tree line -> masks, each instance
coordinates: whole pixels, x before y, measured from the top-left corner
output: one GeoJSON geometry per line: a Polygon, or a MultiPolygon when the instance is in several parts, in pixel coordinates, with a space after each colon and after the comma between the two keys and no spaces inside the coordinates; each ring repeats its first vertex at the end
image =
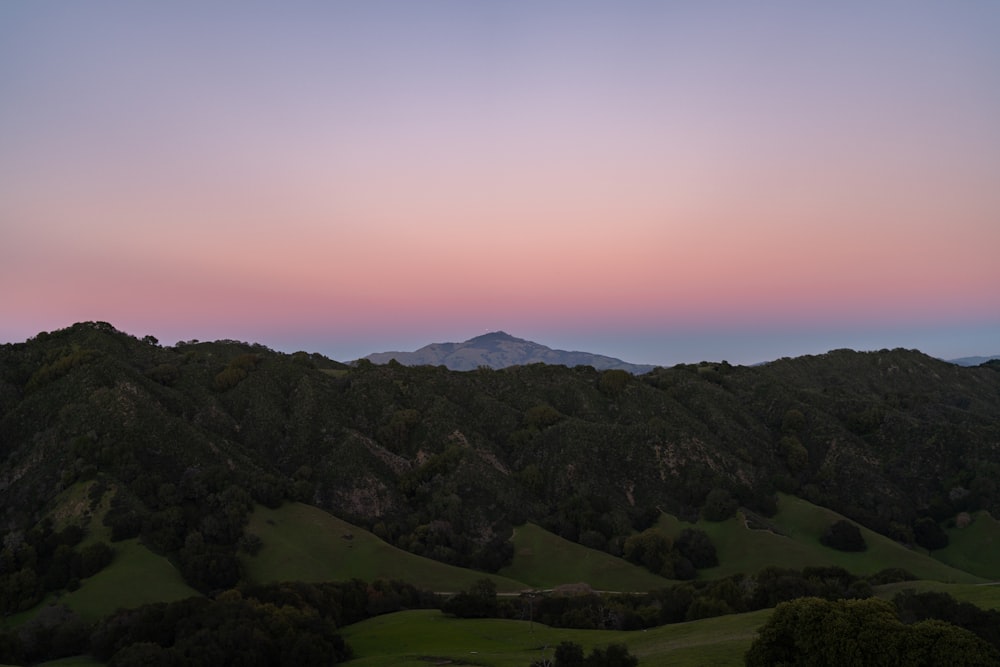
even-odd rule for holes
{"type": "Polygon", "coordinates": [[[113,667],[157,667],[253,665],[300,667],[337,664],[348,659],[352,652],[337,632],[339,628],[379,614],[408,609],[440,607],[438,597],[402,582],[381,580],[369,583],[355,580],[349,582],[308,584],[299,582],[237,587],[211,597],[194,597],[168,603],[157,603],[115,613],[95,624],[87,624],[65,606],[51,605],[18,629],[0,631],[0,663],[27,664],[87,653],[113,667]]]}

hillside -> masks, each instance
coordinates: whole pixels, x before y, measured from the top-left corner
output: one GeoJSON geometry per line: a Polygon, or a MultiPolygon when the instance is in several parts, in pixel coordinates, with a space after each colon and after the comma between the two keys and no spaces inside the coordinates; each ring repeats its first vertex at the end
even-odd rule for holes
{"type": "Polygon", "coordinates": [[[656,366],[629,363],[616,358],[586,352],[558,350],[536,343],[515,337],[501,331],[481,335],[460,343],[432,343],[412,352],[391,351],[370,354],[364,358],[376,364],[385,364],[392,360],[408,366],[427,365],[443,365],[451,370],[466,371],[484,367],[496,369],[540,363],[568,366],[590,366],[598,370],[620,369],[637,375],[653,370],[656,366]]]}
{"type": "Polygon", "coordinates": [[[232,585],[245,573],[239,554],[256,547],[246,523],[256,505],[273,508],[290,499],[315,505],[406,551],[448,564],[496,572],[514,558],[513,528],[530,521],[564,539],[619,556],[628,537],[653,525],[663,511],[685,521],[732,518],[739,506],[761,520],[777,512],[776,491],[804,498],[899,543],[911,544],[949,526],[959,512],[1000,514],[1000,373],[994,365],[964,368],[909,350],[838,351],[751,367],[706,363],[657,369],[644,375],[542,364],[459,373],[437,366],[377,365],[363,361],[352,367],[306,352],[287,355],[239,341],[189,342],[170,347],[124,334],[105,323],[83,323],[0,348],[0,483],[4,511],[0,530],[10,544],[30,537],[29,531],[53,509],[61,492],[78,482],[95,482],[91,503],[107,502],[106,523],[112,543],[139,537],[152,552],[168,557],[191,587],[208,592],[232,585]]]}

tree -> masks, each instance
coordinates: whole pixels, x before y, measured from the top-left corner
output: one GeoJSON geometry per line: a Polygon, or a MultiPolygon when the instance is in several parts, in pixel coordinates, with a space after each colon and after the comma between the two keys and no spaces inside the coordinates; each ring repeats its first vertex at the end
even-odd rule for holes
{"type": "Polygon", "coordinates": [[[586,667],[636,667],[638,664],[638,659],[634,656],[630,654],[627,648],[624,644],[614,643],[609,645],[604,649],[596,648],[589,654],[583,664],[586,667]]]}
{"type": "Polygon", "coordinates": [[[719,562],[716,550],[707,533],[698,529],[684,528],[676,539],[674,546],[681,556],[688,559],[695,568],[699,569],[717,566],[719,562]]]}
{"type": "Polygon", "coordinates": [[[716,488],[709,492],[706,498],[702,511],[703,517],[707,520],[716,522],[725,520],[733,516],[738,508],[738,503],[726,489],[716,488]]]}
{"type": "Polygon", "coordinates": [[[793,472],[799,472],[807,467],[809,460],[808,450],[806,449],[795,435],[784,435],[779,442],[779,450],[781,455],[785,460],[789,468],[793,472]]]}
{"type": "Polygon", "coordinates": [[[913,526],[914,538],[917,544],[931,551],[949,546],[949,537],[935,520],[929,517],[922,517],[915,522],[913,526]]]}
{"type": "Polygon", "coordinates": [[[769,667],[775,665],[829,667],[844,665],[888,666],[903,665],[943,665],[969,667],[984,667],[998,664],[1000,653],[993,647],[969,631],[940,621],[924,621],[908,627],[899,620],[891,603],[878,599],[828,601],[817,598],[801,598],[778,605],[768,622],[758,630],[758,635],[745,656],[746,667],[769,667]]]}
{"type": "Polygon", "coordinates": [[[584,654],[582,646],[576,643],[568,641],[563,641],[556,647],[554,655],[555,658],[554,667],[583,667],[584,663],[584,654]]]}
{"type": "Polygon", "coordinates": [[[610,369],[602,373],[599,380],[599,386],[601,391],[610,396],[617,396],[622,392],[629,382],[632,376],[626,371],[619,369],[610,369]]]}
{"type": "Polygon", "coordinates": [[[919,622],[910,627],[907,640],[901,648],[900,664],[919,665],[947,665],[951,667],[974,667],[999,664],[1000,652],[969,631],[943,621],[932,619],[919,622]]]}
{"type": "Polygon", "coordinates": [[[863,551],[867,549],[867,545],[862,535],[858,526],[845,520],[838,520],[830,526],[820,539],[821,543],[827,546],[838,550],[852,552],[863,551]]]}
{"type": "Polygon", "coordinates": [[[892,605],[882,600],[842,601],[831,602],[817,598],[802,598],[779,604],[771,617],[759,631],[745,658],[746,667],[769,667],[774,665],[832,667],[843,665],[897,665],[895,648],[903,627],[896,617],[892,605]]]}
{"type": "Polygon", "coordinates": [[[668,556],[672,546],[670,538],[658,528],[649,528],[641,533],[633,535],[625,540],[623,557],[630,562],[641,565],[654,573],[659,574],[663,573],[666,566],[670,564],[668,556]]]}
{"type": "Polygon", "coordinates": [[[472,585],[469,590],[460,592],[445,601],[442,607],[442,611],[463,618],[489,618],[497,615],[498,607],[495,584],[491,579],[481,578],[472,585]]]}

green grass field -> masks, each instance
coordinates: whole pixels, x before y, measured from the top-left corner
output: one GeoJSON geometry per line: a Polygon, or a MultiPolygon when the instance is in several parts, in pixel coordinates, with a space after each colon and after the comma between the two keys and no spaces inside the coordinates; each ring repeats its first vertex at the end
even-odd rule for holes
{"type": "Polygon", "coordinates": [[[467,589],[478,579],[488,577],[495,582],[499,592],[514,592],[529,588],[525,583],[502,576],[492,575],[452,566],[406,552],[386,543],[367,531],[337,518],[315,507],[298,503],[287,503],[277,509],[259,507],[252,513],[248,530],[261,538],[263,546],[256,556],[242,558],[249,580],[260,583],[297,580],[310,582],[323,581],[394,579],[407,581],[419,587],[440,592],[449,592],[467,589]]]}
{"type": "Polygon", "coordinates": [[[984,510],[973,515],[973,522],[965,528],[953,528],[948,530],[949,547],[931,553],[934,558],[952,566],[992,580],[1000,580],[1000,523],[984,510]]]}
{"type": "MultiPolygon", "coordinates": [[[[111,544],[114,554],[112,562],[103,570],[83,581],[77,590],[56,595],[52,593],[32,609],[0,620],[0,626],[16,627],[34,617],[49,604],[64,604],[87,621],[96,621],[121,608],[131,608],[151,603],[173,601],[201,594],[186,584],[178,570],[164,557],[153,553],[136,538],[111,544]]],[[[87,533],[83,545],[100,540],[110,544],[110,531],[101,521],[108,505],[111,493],[107,492],[91,516],[85,509],[88,503],[86,495],[92,482],[75,484],[64,492],[52,513],[57,529],[71,523],[87,524],[87,533]]]]}
{"type": "MultiPolygon", "coordinates": [[[[367,531],[339,519],[315,507],[291,502],[277,509],[257,508],[251,518],[249,530],[260,537],[264,546],[256,556],[243,558],[250,580],[262,583],[285,580],[317,581],[388,578],[405,580],[424,588],[445,592],[465,589],[485,574],[434,562],[389,545],[367,531]]],[[[685,524],[665,514],[659,525],[671,535],[689,524],[707,532],[718,550],[720,566],[702,571],[703,578],[719,578],[742,572],[755,572],[770,565],[799,569],[806,566],[837,565],[862,576],[890,567],[902,567],[922,579],[958,583],[983,583],[983,579],[863,528],[862,532],[870,548],[861,553],[846,553],[825,547],[818,541],[825,527],[841,517],[834,512],[791,496],[780,496],[778,513],[772,520],[782,534],[747,528],[742,519],[685,524]]],[[[515,553],[512,564],[491,577],[501,592],[513,592],[529,588],[551,588],[561,584],[586,583],[598,590],[641,591],[663,587],[673,583],[613,556],[567,541],[531,523],[517,528],[513,538],[515,553]]],[[[977,538],[954,548],[955,555],[970,553],[985,540],[992,539],[995,522],[988,518],[976,521],[962,537],[977,538]]]]}
{"type": "Polygon", "coordinates": [[[624,643],[643,665],[676,665],[681,667],[743,665],[743,655],[770,614],[770,610],[665,626],[642,631],[592,631],[552,628],[535,623],[492,619],[454,619],[437,611],[422,610],[396,613],[378,617],[343,628],[343,636],[357,654],[351,664],[360,667],[425,667],[429,664],[471,664],[498,667],[525,667],[538,658],[551,657],[555,646],[562,641],[573,641],[583,646],[586,651],[612,643],[624,643]]]}
{"type": "MultiPolygon", "coordinates": [[[[187,585],[180,573],[165,557],[153,553],[137,539],[130,539],[111,544],[115,551],[112,563],[102,571],[82,582],[79,589],[62,595],[57,601],[67,606],[88,621],[95,621],[121,608],[130,608],[156,602],[169,602],[201,594],[187,585]]],[[[112,492],[108,490],[90,516],[84,545],[98,540],[110,543],[110,530],[101,521],[108,508],[112,492]]],[[[73,493],[66,496],[63,506],[72,508],[68,515],[79,515],[79,510],[91,483],[72,487],[73,493]]]]}
{"type": "MultiPolygon", "coordinates": [[[[523,667],[552,652],[560,641],[574,641],[589,649],[615,642],[625,643],[644,665],[742,665],[743,655],[772,611],[765,610],[631,632],[564,630],[522,621],[454,619],[437,611],[419,610],[381,616],[341,629],[356,654],[357,667],[415,666],[442,663],[523,667]]],[[[671,535],[690,524],[708,533],[717,549],[721,565],[702,572],[702,577],[717,578],[774,565],[797,569],[812,565],[838,565],[862,575],[890,567],[903,567],[922,580],[877,587],[878,596],[890,599],[901,590],[940,591],[988,609],[1000,609],[1000,585],[982,585],[984,579],[955,568],[967,568],[985,576],[999,574],[993,557],[1000,535],[1000,524],[982,512],[968,528],[950,531],[951,545],[933,556],[906,548],[863,528],[870,549],[862,553],[843,553],[820,545],[822,530],[841,515],[794,497],[780,496],[778,514],[770,520],[783,535],[748,528],[740,517],[716,523],[685,524],[666,514],[658,524],[671,535]]],[[[446,591],[466,589],[485,574],[418,557],[387,544],[369,532],[306,504],[288,503],[277,509],[256,508],[247,529],[261,538],[263,546],[255,557],[242,556],[249,580],[262,583],[287,580],[316,581],[402,579],[429,590],[446,591]]],[[[531,523],[515,530],[513,563],[492,577],[501,593],[584,582],[599,590],[644,591],[674,583],[604,553],[565,540],[531,523]]],[[[197,595],[168,560],[151,552],[136,539],[114,544],[116,555],[112,565],[84,582],[78,590],[44,602],[62,602],[88,620],[97,620],[118,608],[197,595]]],[[[107,539],[106,530],[98,520],[104,507],[97,508],[87,539],[107,539]]],[[[101,663],[83,656],[50,664],[87,667],[101,663]]],[[[65,499],[65,506],[79,506],[82,491],[76,488],[65,499]]]]}
{"type": "Polygon", "coordinates": [[[499,572],[504,575],[542,589],[550,588],[563,584],[584,582],[599,590],[624,591],[647,591],[677,583],[653,574],[624,560],[564,539],[531,523],[516,528],[513,540],[515,550],[512,564],[499,572]]]}
{"type": "Polygon", "coordinates": [[[165,602],[201,595],[185,583],[180,573],[167,559],[152,552],[135,539],[114,543],[115,555],[112,564],[92,577],[83,581],[79,589],[64,595],[58,600],[80,615],[84,620],[95,621],[120,608],[129,608],[155,602],[165,602]]]}
{"type": "Polygon", "coordinates": [[[700,521],[695,524],[686,524],[670,516],[663,516],[659,525],[669,534],[678,534],[683,527],[693,526],[706,532],[715,544],[720,562],[718,567],[702,570],[701,577],[719,578],[742,572],[755,572],[770,565],[798,569],[809,566],[835,565],[859,575],[871,574],[890,567],[904,568],[922,579],[959,583],[982,583],[985,579],[958,569],[918,551],[909,549],[861,526],[861,532],[868,545],[867,551],[851,553],[824,547],[819,540],[826,527],[843,516],[793,496],[779,495],[778,514],[770,519],[783,535],[779,535],[766,530],[748,529],[741,518],[734,518],[721,522],[700,521]]]}

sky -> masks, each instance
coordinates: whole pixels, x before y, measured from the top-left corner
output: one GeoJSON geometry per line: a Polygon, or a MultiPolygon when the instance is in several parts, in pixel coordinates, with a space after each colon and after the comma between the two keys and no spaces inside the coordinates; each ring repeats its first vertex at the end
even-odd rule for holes
{"type": "Polygon", "coordinates": [[[915,348],[942,358],[1000,353],[1000,2],[769,2],[593,1],[471,2],[465,0],[73,2],[9,0],[0,4],[0,342],[15,342],[80,321],[97,320],[164,343],[235,338],[284,351],[308,350],[346,361],[377,351],[406,350],[500,330],[559,349],[581,350],[661,365],[709,360],[751,363],[836,349],[915,348]]]}

